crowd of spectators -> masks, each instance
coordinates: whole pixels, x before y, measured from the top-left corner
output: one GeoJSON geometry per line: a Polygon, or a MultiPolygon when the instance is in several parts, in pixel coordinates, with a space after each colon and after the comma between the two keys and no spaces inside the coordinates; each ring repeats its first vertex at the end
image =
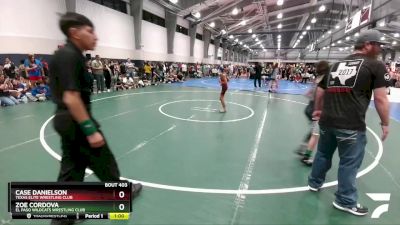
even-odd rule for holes
{"type": "MultiPolygon", "coordinates": [[[[172,83],[183,82],[189,78],[214,77],[218,76],[223,66],[195,63],[190,64],[170,62],[152,62],[146,61],[135,64],[131,59],[123,60],[102,59],[98,54],[96,57],[86,61],[87,71],[90,75],[93,84],[91,89],[93,94],[123,90],[137,88],[142,88],[152,85],[158,85],[162,83],[172,83]]],[[[45,59],[37,59],[34,54],[29,54],[26,59],[20,61],[18,65],[11,61],[9,57],[6,57],[3,64],[0,64],[0,102],[1,106],[11,106],[31,102],[38,102],[45,101],[51,98],[51,91],[48,85],[48,76],[51,69],[45,59]]],[[[247,67],[229,65],[230,76],[242,76],[249,77],[250,73],[247,67]]]]}
{"type": "MultiPolygon", "coordinates": [[[[152,85],[158,85],[162,83],[169,83],[184,82],[187,78],[217,77],[224,66],[207,64],[193,63],[192,64],[169,62],[153,62],[145,61],[144,63],[136,65],[131,59],[121,60],[102,59],[98,54],[96,57],[87,61],[87,72],[91,74],[92,82],[92,91],[94,94],[98,93],[116,91],[137,88],[141,88],[152,85]]],[[[48,85],[49,66],[46,60],[36,58],[34,54],[29,54],[26,59],[20,61],[18,65],[11,61],[9,57],[6,57],[3,64],[0,64],[0,102],[1,106],[11,106],[23,103],[47,101],[51,96],[51,91],[48,85]]],[[[305,83],[312,81],[315,76],[315,66],[311,64],[281,64],[278,68],[278,74],[277,79],[282,79],[294,82],[305,83]]],[[[254,65],[240,66],[239,65],[225,65],[228,69],[230,77],[240,78],[251,78],[255,74],[254,65]]],[[[397,66],[394,72],[388,65],[388,69],[390,78],[390,86],[396,87],[400,87],[400,68],[397,66]]],[[[264,64],[262,67],[262,76],[269,77],[274,72],[273,64],[264,64]]]]}
{"type": "Polygon", "coordinates": [[[22,60],[18,66],[7,57],[4,60],[4,64],[0,64],[0,106],[11,106],[24,103],[32,102],[45,101],[51,97],[51,92],[47,84],[48,79],[47,79],[49,70],[47,62],[44,60],[35,58],[35,55],[31,54],[24,60],[22,60]]]}

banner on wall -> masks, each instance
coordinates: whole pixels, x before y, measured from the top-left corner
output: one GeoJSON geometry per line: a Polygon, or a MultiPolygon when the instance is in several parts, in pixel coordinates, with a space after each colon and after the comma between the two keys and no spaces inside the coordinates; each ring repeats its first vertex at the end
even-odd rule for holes
{"type": "Polygon", "coordinates": [[[347,23],[345,29],[345,33],[347,33],[353,30],[361,25],[365,24],[370,21],[371,15],[371,4],[366,6],[361,10],[358,10],[354,15],[347,20],[347,23]]]}

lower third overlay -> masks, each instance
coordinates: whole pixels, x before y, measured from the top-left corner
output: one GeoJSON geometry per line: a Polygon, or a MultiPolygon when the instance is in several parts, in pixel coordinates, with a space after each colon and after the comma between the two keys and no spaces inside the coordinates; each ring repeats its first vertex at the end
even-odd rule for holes
{"type": "Polygon", "coordinates": [[[63,183],[57,182],[10,182],[8,185],[8,209],[13,219],[77,219],[99,219],[122,220],[128,220],[132,210],[132,183],[124,181],[116,182],[67,182],[63,183]]]}

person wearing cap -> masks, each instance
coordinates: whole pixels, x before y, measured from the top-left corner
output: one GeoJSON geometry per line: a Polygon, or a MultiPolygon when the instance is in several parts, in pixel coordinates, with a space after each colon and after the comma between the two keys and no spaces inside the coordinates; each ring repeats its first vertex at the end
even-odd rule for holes
{"type": "MultiPolygon", "coordinates": [[[[61,163],[61,168],[58,177],[58,182],[83,181],[85,174],[85,170],[88,166],[100,180],[104,182],[120,180],[120,172],[116,161],[100,129],[99,125],[93,117],[91,107],[90,99],[91,91],[90,76],[87,72],[84,55],[82,53],[87,50],[94,50],[96,45],[97,39],[92,22],[84,16],[76,13],[69,12],[62,16],[59,22],[60,29],[67,37],[67,42],[65,46],[56,51],[52,59],[50,67],[50,83],[54,101],[56,105],[56,110],[54,120],[54,128],[61,137],[62,158],[61,163]]],[[[135,197],[140,191],[142,187],[141,184],[133,184],[133,196],[135,197]]],[[[73,224],[75,221],[65,221],[53,220],[51,224],[73,224]]]]}
{"type": "Polygon", "coordinates": [[[319,191],[325,180],[326,174],[331,167],[333,154],[337,147],[339,154],[338,185],[333,206],[338,209],[359,216],[368,215],[368,208],[361,205],[357,202],[358,198],[356,184],[356,176],[364,158],[366,142],[366,129],[365,116],[373,93],[375,106],[381,120],[380,124],[382,131],[382,141],[387,138],[389,131],[389,104],[386,93],[386,77],[387,72],[384,64],[376,59],[381,51],[381,45],[385,43],[380,40],[381,32],[374,30],[368,30],[360,34],[356,42],[353,54],[332,65],[330,72],[319,84],[316,94],[315,107],[313,115],[314,119],[319,119],[320,131],[320,137],[316,154],[308,181],[310,191],[319,191]]]}

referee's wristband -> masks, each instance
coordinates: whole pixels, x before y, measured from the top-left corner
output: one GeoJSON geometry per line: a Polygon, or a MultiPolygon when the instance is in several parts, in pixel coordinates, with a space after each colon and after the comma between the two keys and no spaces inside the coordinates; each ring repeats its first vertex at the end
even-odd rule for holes
{"type": "Polygon", "coordinates": [[[389,124],[386,124],[381,122],[380,125],[383,126],[389,126],[389,124]]]}
{"type": "Polygon", "coordinates": [[[79,124],[81,129],[86,136],[89,136],[95,133],[96,131],[97,133],[97,128],[94,122],[90,119],[89,119],[85,121],[84,121],[79,124]]]}

